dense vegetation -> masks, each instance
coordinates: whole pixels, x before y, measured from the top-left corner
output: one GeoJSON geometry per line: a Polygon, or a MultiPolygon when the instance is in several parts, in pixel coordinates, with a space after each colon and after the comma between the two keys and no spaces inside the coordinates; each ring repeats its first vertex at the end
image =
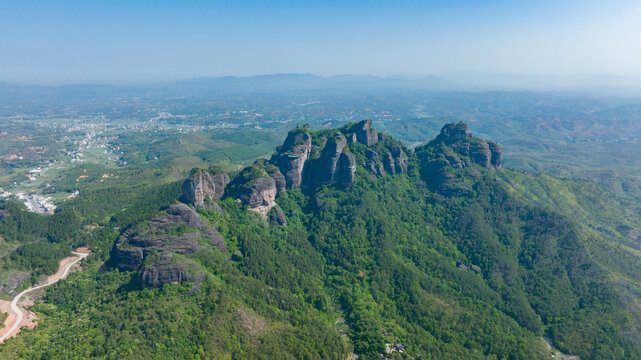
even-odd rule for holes
{"type": "Polygon", "coordinates": [[[43,274],[51,274],[57,272],[59,265],[59,259],[69,254],[69,248],[45,242],[38,242],[34,243],[28,243],[20,246],[10,255],[7,262],[2,267],[14,268],[27,270],[31,272],[33,277],[37,277],[43,274]]]}
{"type": "MultiPolygon", "coordinates": [[[[1,236],[23,243],[6,261],[47,272],[48,267],[32,260],[48,249],[63,249],[63,245],[88,245],[97,253],[84,262],[84,270],[48,290],[45,302],[33,306],[41,318],[39,326],[0,346],[1,358],[122,358],[345,359],[351,351],[366,359],[379,359],[387,343],[404,345],[406,352],[392,356],[421,359],[539,359],[549,356],[540,337],[547,334],[562,351],[590,359],[641,358],[638,322],[640,307],[630,299],[640,293],[638,267],[625,265],[640,263],[635,242],[621,235],[617,229],[639,227],[637,210],[593,183],[526,175],[504,169],[495,173],[482,168],[474,179],[467,179],[469,194],[449,197],[437,194],[421,178],[419,158],[412,156],[408,173],[375,178],[362,167],[358,168],[354,185],[348,189],[330,186],[280,192],[277,201],[287,217],[288,226],[271,226],[227,196],[220,204],[221,210],[199,210],[201,216],[217,227],[229,248],[224,254],[204,242],[205,249],[187,256],[207,274],[202,285],[171,284],[155,290],[137,288],[133,273],[116,271],[109,266],[110,250],[120,231],[152,218],[162,207],[179,200],[179,184],[171,182],[132,187],[112,183],[87,191],[67,203],[52,217],[35,216],[12,204],[2,204],[1,236]]],[[[176,235],[189,230],[176,227],[176,235]]]]}

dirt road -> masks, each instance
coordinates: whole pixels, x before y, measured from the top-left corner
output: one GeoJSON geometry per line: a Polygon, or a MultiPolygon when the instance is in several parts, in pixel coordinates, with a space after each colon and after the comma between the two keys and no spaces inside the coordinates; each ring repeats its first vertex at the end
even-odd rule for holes
{"type": "Polygon", "coordinates": [[[9,317],[6,319],[4,328],[0,330],[0,343],[3,343],[5,339],[15,335],[19,332],[19,328],[24,316],[24,310],[19,307],[18,303],[21,298],[28,293],[53,284],[67,276],[71,267],[90,254],[87,252],[74,252],[72,253],[78,257],[71,257],[62,260],[58,272],[47,279],[46,283],[29,288],[18,294],[11,302],[10,307],[9,317]]]}

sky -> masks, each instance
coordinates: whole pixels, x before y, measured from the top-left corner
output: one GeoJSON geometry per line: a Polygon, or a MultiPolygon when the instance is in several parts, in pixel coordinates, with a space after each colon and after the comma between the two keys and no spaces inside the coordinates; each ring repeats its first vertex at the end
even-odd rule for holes
{"type": "Polygon", "coordinates": [[[80,1],[0,0],[0,81],[29,84],[56,84],[90,82],[125,83],[172,80],[208,76],[246,76],[277,73],[309,73],[326,76],[338,74],[362,74],[413,77],[467,73],[488,73],[567,76],[594,74],[641,76],[641,0],[542,0],[358,1],[352,0],[300,1],[134,1],[80,1]]]}

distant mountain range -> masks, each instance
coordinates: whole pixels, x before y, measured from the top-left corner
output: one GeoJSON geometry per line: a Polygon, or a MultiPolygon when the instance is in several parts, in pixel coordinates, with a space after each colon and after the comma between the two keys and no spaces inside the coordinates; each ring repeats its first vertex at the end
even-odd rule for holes
{"type": "Polygon", "coordinates": [[[369,75],[338,75],[326,77],[310,74],[274,74],[245,77],[228,76],[224,77],[203,77],[176,81],[120,85],[96,84],[75,84],[55,86],[35,85],[22,85],[0,82],[0,95],[20,99],[48,99],[52,97],[81,96],[111,97],[130,96],[175,96],[196,97],[234,93],[276,91],[345,89],[350,90],[416,90],[449,91],[460,90],[469,91],[512,90],[554,91],[564,91],[593,94],[641,96],[641,77],[627,77],[611,75],[559,76],[518,75],[491,73],[460,72],[441,76],[432,76],[413,78],[397,76],[393,77],[380,77],[369,75]]]}

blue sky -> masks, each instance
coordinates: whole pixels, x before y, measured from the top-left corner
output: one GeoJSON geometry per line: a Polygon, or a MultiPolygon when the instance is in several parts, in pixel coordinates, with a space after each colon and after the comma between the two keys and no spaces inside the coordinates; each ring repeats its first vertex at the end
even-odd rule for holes
{"type": "Polygon", "coordinates": [[[610,74],[632,76],[641,76],[641,2],[628,0],[452,1],[140,1],[0,1],[0,81],[28,83],[123,82],[167,80],[204,76],[249,75],[272,73],[359,74],[415,76],[440,75],[456,72],[504,73],[530,75],[610,74]]]}

